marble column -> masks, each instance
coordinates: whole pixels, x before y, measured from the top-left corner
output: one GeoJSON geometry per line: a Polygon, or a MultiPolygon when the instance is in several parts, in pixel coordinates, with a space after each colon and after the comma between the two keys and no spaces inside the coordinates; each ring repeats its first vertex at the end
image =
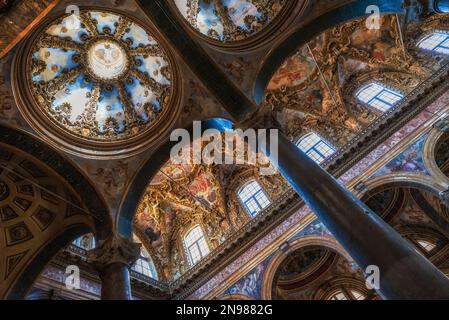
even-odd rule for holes
{"type": "Polygon", "coordinates": [[[100,244],[99,248],[92,250],[88,252],[88,258],[98,271],[102,282],[101,297],[104,300],[132,300],[129,271],[131,267],[140,256],[140,249],[141,245],[133,242],[119,235],[115,235],[100,244]]]}
{"type": "MultiPolygon", "coordinates": [[[[278,148],[278,167],[280,172],[306,203],[363,270],[370,266],[378,266],[380,273],[380,287],[378,292],[384,299],[449,299],[449,280],[430,262],[392,228],[329,174],[312,160],[283,134],[279,131],[278,148]]],[[[262,109],[239,125],[243,128],[274,128],[279,127],[270,112],[266,112],[262,109]]],[[[264,153],[270,156],[270,148],[275,147],[273,142],[269,142],[264,153]]]]}

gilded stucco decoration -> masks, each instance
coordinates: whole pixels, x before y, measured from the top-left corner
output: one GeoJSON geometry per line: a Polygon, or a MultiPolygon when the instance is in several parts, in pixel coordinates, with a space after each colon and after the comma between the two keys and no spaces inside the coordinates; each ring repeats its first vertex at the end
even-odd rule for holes
{"type": "Polygon", "coordinates": [[[410,24],[405,31],[399,29],[403,24],[401,18],[391,15],[384,15],[381,20],[381,29],[368,30],[365,20],[355,20],[333,28],[325,32],[302,47],[281,66],[272,78],[267,89],[265,104],[272,109],[285,132],[293,139],[313,130],[337,147],[344,145],[382,114],[377,110],[365,105],[356,98],[356,91],[369,82],[377,82],[404,95],[410,92],[442,66],[440,60],[429,57],[425,58],[425,54],[416,49],[417,38],[411,35],[421,24],[410,24]]]}
{"type": "Polygon", "coordinates": [[[59,125],[84,138],[104,140],[124,139],[139,133],[155,121],[162,110],[168,106],[172,77],[170,65],[163,50],[149,33],[139,25],[124,16],[107,12],[91,11],[82,13],[81,17],[82,21],[81,28],[73,30],[75,16],[61,18],[49,26],[36,42],[33,49],[30,70],[31,84],[34,96],[40,107],[59,125]]]}
{"type": "Polygon", "coordinates": [[[363,275],[361,271],[356,268],[344,257],[337,252],[321,246],[307,246],[290,253],[281,264],[278,268],[274,277],[272,289],[272,298],[282,300],[313,300],[311,299],[323,300],[332,299],[334,293],[343,290],[351,291],[356,290],[364,295],[366,299],[373,299],[375,295],[374,291],[370,291],[364,287],[363,275]],[[339,286],[332,288],[329,284],[339,282],[339,286]],[[322,295],[318,299],[316,295],[322,295]]]}
{"type": "Polygon", "coordinates": [[[448,208],[442,203],[437,195],[418,188],[404,188],[384,186],[380,186],[376,190],[370,191],[365,200],[366,204],[394,228],[399,234],[408,240],[424,255],[439,268],[443,270],[448,267],[447,259],[449,246],[447,240],[449,235],[446,230],[446,227],[449,222],[448,208]]]}

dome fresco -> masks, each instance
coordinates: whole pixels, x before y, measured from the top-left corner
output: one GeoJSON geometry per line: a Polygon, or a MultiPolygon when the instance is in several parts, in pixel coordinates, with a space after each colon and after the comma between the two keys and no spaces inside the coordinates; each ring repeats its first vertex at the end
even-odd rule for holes
{"type": "Polygon", "coordinates": [[[203,34],[218,41],[229,42],[243,40],[259,32],[265,27],[280,13],[287,1],[285,0],[181,0],[175,0],[176,5],[183,16],[193,27],[203,34]]]}
{"type": "Polygon", "coordinates": [[[95,11],[82,12],[79,18],[74,15],[65,16],[55,21],[39,36],[31,52],[31,67],[30,74],[31,92],[42,111],[46,113],[52,121],[70,132],[87,139],[105,141],[118,140],[135,136],[152,125],[170,101],[172,82],[172,73],[170,64],[164,51],[150,33],[127,17],[114,13],[95,11]]]}

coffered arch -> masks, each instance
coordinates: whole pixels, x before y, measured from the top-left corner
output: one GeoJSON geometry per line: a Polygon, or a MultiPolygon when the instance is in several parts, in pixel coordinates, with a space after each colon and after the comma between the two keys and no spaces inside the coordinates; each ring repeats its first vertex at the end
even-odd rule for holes
{"type": "Polygon", "coordinates": [[[2,124],[0,127],[0,143],[16,148],[32,157],[44,165],[49,167],[57,176],[59,180],[65,181],[73,189],[75,194],[81,198],[89,213],[95,216],[94,224],[96,236],[98,240],[103,240],[109,237],[112,232],[112,220],[107,206],[103,198],[86,175],[80,170],[76,166],[69,158],[63,155],[39,139],[19,129],[13,128],[2,124]]]}
{"type": "Polygon", "coordinates": [[[348,255],[337,241],[333,239],[326,238],[319,236],[305,236],[307,237],[300,238],[289,244],[287,252],[279,251],[271,260],[266,270],[263,278],[262,293],[262,300],[268,300],[273,299],[273,295],[275,283],[275,277],[277,272],[280,267],[286,260],[290,254],[307,247],[319,247],[337,253],[349,261],[353,259],[348,255]]]}
{"type": "MultiPolygon", "coordinates": [[[[5,134],[0,144],[0,186],[1,190],[0,203],[1,234],[0,239],[0,258],[1,262],[0,275],[3,279],[0,286],[0,295],[5,298],[19,298],[25,295],[35,279],[55,254],[78,236],[89,231],[93,231],[101,238],[107,237],[111,230],[107,229],[110,218],[107,211],[94,212],[88,207],[93,205],[84,200],[77,191],[74,180],[72,184],[55,171],[71,168],[69,175],[76,176],[79,172],[55,152],[48,148],[33,148],[29,150],[38,150],[35,155],[25,152],[14,146],[8,138],[21,138],[15,146],[26,147],[27,143],[39,144],[40,142],[24,134],[18,132],[8,135],[8,128],[0,127],[5,134]]],[[[79,175],[77,184],[87,183],[79,175]]],[[[102,203],[96,203],[97,208],[102,203]]]]}

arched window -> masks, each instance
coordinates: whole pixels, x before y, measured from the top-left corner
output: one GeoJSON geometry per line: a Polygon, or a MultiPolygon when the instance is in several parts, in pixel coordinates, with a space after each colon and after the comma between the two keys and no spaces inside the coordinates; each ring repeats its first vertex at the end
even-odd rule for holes
{"type": "Polygon", "coordinates": [[[207,243],[202,230],[200,226],[196,226],[185,236],[184,241],[185,246],[188,254],[189,260],[191,265],[195,265],[197,263],[209,254],[210,250],[207,243]]]}
{"type": "Polygon", "coordinates": [[[96,244],[95,238],[93,234],[91,233],[87,234],[86,234],[76,239],[72,242],[72,244],[83,249],[88,250],[95,248],[96,244]]]}
{"type": "Polygon", "coordinates": [[[440,32],[434,32],[426,37],[418,43],[418,47],[425,50],[434,51],[439,53],[448,54],[449,54],[449,34],[447,34],[440,32]]]}
{"type": "Polygon", "coordinates": [[[359,90],[356,96],[361,101],[380,111],[385,112],[387,111],[399,102],[404,96],[401,94],[376,83],[372,83],[365,86],[359,90]]]}
{"type": "Polygon", "coordinates": [[[270,201],[265,193],[262,188],[257,181],[252,181],[246,184],[238,193],[238,195],[245,207],[248,213],[254,218],[260,211],[264,209],[270,205],[270,201]]]}
{"type": "Polygon", "coordinates": [[[132,269],[137,272],[153,279],[158,280],[158,278],[156,270],[153,262],[149,254],[146,249],[143,247],[141,249],[141,255],[140,257],[133,266],[132,269]]]}
{"type": "Polygon", "coordinates": [[[356,290],[345,290],[341,289],[336,291],[329,297],[329,300],[365,300],[366,296],[360,292],[356,290]]]}
{"type": "Polygon", "coordinates": [[[297,146],[312,159],[319,164],[323,162],[328,157],[335,153],[335,148],[315,133],[310,133],[301,138],[297,143],[297,146]]]}

